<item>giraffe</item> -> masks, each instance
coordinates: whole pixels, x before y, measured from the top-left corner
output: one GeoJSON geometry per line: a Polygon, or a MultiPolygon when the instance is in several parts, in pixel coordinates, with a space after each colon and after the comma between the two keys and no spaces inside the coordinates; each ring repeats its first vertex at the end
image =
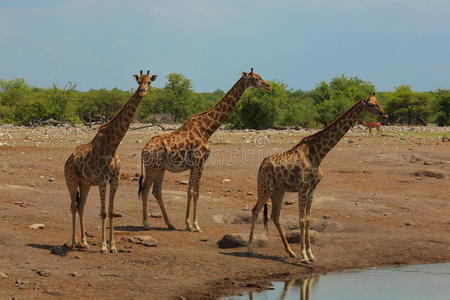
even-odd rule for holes
{"type": "Polygon", "coordinates": [[[139,86],[135,92],[115,117],[105,124],[101,125],[95,137],[89,143],[77,146],[65,163],[65,179],[70,194],[71,202],[72,224],[72,247],[84,248],[88,248],[85,232],[84,215],[83,211],[89,191],[91,186],[99,186],[101,205],[102,232],[101,237],[101,253],[107,253],[107,247],[105,239],[106,226],[105,198],[108,182],[110,186],[108,218],[110,227],[109,244],[111,253],[117,253],[114,238],[113,212],[114,208],[114,197],[119,184],[120,161],[116,151],[129,127],[139,103],[146,94],[151,83],[156,79],[156,75],[150,76],[148,70],[146,75],[140,70],[140,76],[133,75],[139,86]],[[76,235],[76,215],[77,211],[79,215],[81,234],[81,242],[77,244],[76,235]]]}
{"type": "Polygon", "coordinates": [[[371,133],[372,128],[376,128],[377,130],[376,136],[377,135],[381,134],[381,123],[379,122],[368,122],[368,123],[363,120],[362,119],[362,124],[368,128],[369,130],[369,135],[372,135],[372,131],[371,133]]]}
{"type": "Polygon", "coordinates": [[[252,211],[252,222],[248,245],[249,254],[253,253],[252,244],[255,222],[262,207],[264,206],[264,224],[267,229],[267,201],[271,197],[272,205],[271,217],[279,233],[286,251],[292,257],[296,256],[290,247],[280,223],[280,217],[282,201],[285,192],[297,192],[299,208],[299,221],[301,238],[300,249],[301,262],[306,263],[314,261],[314,256],[311,250],[310,237],[310,223],[313,192],[323,176],[320,164],[324,157],[339,141],[352,126],[362,113],[366,111],[387,118],[387,114],[383,110],[376,99],[375,93],[371,93],[369,97],[360,100],[351,108],[322,130],[304,138],[293,148],[285,152],[267,156],[260,165],[257,182],[258,192],[258,200],[252,211]]]}
{"type": "Polygon", "coordinates": [[[211,136],[227,118],[246,89],[250,87],[264,88],[271,91],[270,85],[251,69],[250,73],[242,72],[240,78],[225,96],[215,105],[209,109],[199,114],[190,116],[182,126],[171,133],[154,136],[144,147],[141,154],[141,175],[139,181],[139,194],[142,198],[143,210],[143,224],[146,229],[152,229],[148,223],[147,206],[147,201],[150,188],[153,184],[152,193],[158,202],[166,224],[170,230],[176,229],[170,222],[162,198],[162,189],[163,177],[166,170],[173,172],[181,172],[190,169],[189,183],[187,193],[187,205],[185,218],[186,230],[199,232],[197,203],[199,196],[199,188],[204,164],[209,156],[210,151],[208,140],[211,136]],[[190,222],[190,209],[193,198],[193,229],[190,222]]]}

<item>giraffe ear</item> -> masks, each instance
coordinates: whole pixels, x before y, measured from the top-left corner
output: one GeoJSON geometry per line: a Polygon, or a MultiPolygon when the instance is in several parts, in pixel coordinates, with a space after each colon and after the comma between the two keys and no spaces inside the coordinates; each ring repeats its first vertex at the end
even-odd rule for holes
{"type": "Polygon", "coordinates": [[[133,79],[134,77],[137,82],[139,79],[138,75],[134,74],[133,77],[133,79]]]}
{"type": "Polygon", "coordinates": [[[248,78],[249,77],[248,73],[244,72],[241,72],[241,76],[245,78],[248,78]]]}
{"type": "Polygon", "coordinates": [[[367,104],[369,102],[369,98],[364,98],[362,102],[363,104],[367,104]]]}
{"type": "Polygon", "coordinates": [[[154,76],[153,74],[150,78],[151,81],[155,81],[157,77],[156,73],[154,76]]]}

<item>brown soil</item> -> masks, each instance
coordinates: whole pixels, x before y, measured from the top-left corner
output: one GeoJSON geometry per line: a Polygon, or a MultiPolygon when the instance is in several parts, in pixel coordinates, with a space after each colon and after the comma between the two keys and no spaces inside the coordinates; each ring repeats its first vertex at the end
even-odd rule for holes
{"type": "MultiPolygon", "coordinates": [[[[318,262],[305,266],[296,259],[287,257],[275,227],[269,225],[269,248],[256,248],[254,257],[247,256],[245,248],[219,249],[215,243],[226,233],[248,233],[250,225],[216,221],[222,216],[227,217],[251,213],[244,206],[251,210],[256,200],[256,177],[259,164],[267,153],[287,150],[308,133],[304,131],[229,132],[220,130],[213,136],[212,153],[202,178],[199,205],[201,233],[183,231],[186,200],[186,186],[178,183],[188,179],[188,172],[173,174],[166,172],[163,188],[163,197],[170,217],[177,230],[168,232],[162,218],[150,218],[153,231],[142,231],[141,202],[137,197],[137,182],[132,180],[139,171],[139,156],[144,143],[156,132],[145,129],[129,132],[119,149],[123,174],[116,200],[116,210],[123,216],[116,219],[116,242],[118,249],[131,251],[104,255],[99,254],[100,227],[98,190],[93,186],[86,207],[86,220],[90,249],[83,251],[64,250],[60,255],[50,253],[52,248],[71,242],[71,215],[69,209],[69,196],[64,181],[63,164],[77,143],[87,141],[95,134],[95,130],[81,129],[72,133],[66,128],[48,130],[45,134],[41,130],[2,126],[0,130],[0,141],[8,136],[7,145],[0,146],[0,299],[19,299],[60,297],[69,298],[126,298],[149,299],[208,299],[263,288],[272,280],[293,278],[308,274],[385,265],[441,262],[450,261],[450,142],[440,137],[449,133],[427,134],[408,132],[401,135],[383,128],[384,136],[370,138],[364,130],[354,129],[329,154],[323,162],[324,178],[316,190],[312,213],[315,219],[324,221],[323,216],[338,224],[337,229],[321,232],[313,249],[318,262]],[[121,238],[148,234],[160,243],[156,248],[133,244],[121,238]],[[30,224],[45,223],[45,229],[30,229],[30,224]],[[221,182],[227,177],[231,182],[221,182]]],[[[287,194],[285,199],[295,203],[284,206],[282,216],[298,216],[296,194],[287,194]]],[[[159,207],[151,195],[150,214],[160,213],[159,207]]],[[[263,225],[258,225],[256,233],[264,233],[263,225]]],[[[298,252],[298,243],[292,247],[298,252]]]]}

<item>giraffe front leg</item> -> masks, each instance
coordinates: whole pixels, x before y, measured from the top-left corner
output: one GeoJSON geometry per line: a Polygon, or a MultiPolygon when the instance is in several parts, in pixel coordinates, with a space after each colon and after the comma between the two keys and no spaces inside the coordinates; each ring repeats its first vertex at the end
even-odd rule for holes
{"type": "Polygon", "coordinates": [[[199,189],[200,181],[202,174],[202,169],[203,168],[199,167],[198,168],[194,168],[194,170],[192,174],[191,172],[191,177],[193,176],[194,177],[192,181],[193,189],[193,196],[192,194],[193,200],[193,231],[196,232],[201,232],[200,225],[199,227],[198,220],[198,209],[199,189]]]}
{"type": "Polygon", "coordinates": [[[186,229],[184,230],[188,231],[192,231],[192,227],[190,223],[190,209],[192,197],[191,186],[189,185],[187,193],[187,203],[185,219],[186,229]]]}
{"type": "Polygon", "coordinates": [[[101,214],[100,212],[101,220],[101,246],[100,253],[105,254],[107,253],[107,246],[105,238],[106,232],[106,218],[105,199],[107,187],[106,184],[101,184],[99,187],[100,198],[101,202],[101,214]]]}
{"type": "Polygon", "coordinates": [[[118,177],[113,177],[110,182],[110,186],[109,205],[108,212],[110,231],[109,239],[109,243],[110,253],[115,253],[116,255],[117,251],[114,238],[114,200],[115,196],[119,183],[118,177]]]}
{"type": "Polygon", "coordinates": [[[314,262],[315,258],[312,252],[311,246],[310,235],[310,230],[311,210],[312,202],[313,198],[313,194],[318,183],[319,183],[320,179],[317,180],[317,181],[313,183],[312,187],[308,194],[306,206],[306,250],[309,261],[314,262]]]}
{"type": "Polygon", "coordinates": [[[305,244],[306,236],[306,210],[307,194],[303,186],[299,190],[298,194],[299,214],[300,239],[300,254],[301,262],[308,264],[309,260],[306,251],[306,242],[305,244]]]}

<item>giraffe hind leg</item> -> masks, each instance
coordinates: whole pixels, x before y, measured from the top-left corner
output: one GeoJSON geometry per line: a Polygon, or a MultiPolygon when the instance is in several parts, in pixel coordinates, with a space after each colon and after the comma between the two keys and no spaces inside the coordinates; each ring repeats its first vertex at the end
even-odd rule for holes
{"type": "Polygon", "coordinates": [[[76,215],[80,199],[79,187],[77,177],[75,170],[73,166],[73,160],[72,162],[73,157],[71,155],[67,161],[65,165],[65,179],[68,190],[70,195],[71,203],[72,225],[72,247],[77,247],[76,230],[76,215]]]}
{"type": "Polygon", "coordinates": [[[175,228],[171,223],[167,214],[162,198],[162,187],[163,179],[165,171],[163,168],[158,174],[158,175],[153,183],[153,186],[152,193],[156,199],[159,205],[164,218],[165,222],[168,227],[169,230],[175,230],[175,228]]]}
{"type": "Polygon", "coordinates": [[[280,223],[280,216],[282,204],[282,200],[284,195],[284,192],[280,190],[276,190],[272,193],[271,197],[272,203],[272,212],[271,216],[274,223],[278,231],[286,251],[289,255],[291,257],[296,257],[296,256],[289,245],[283,229],[280,223]]]}
{"type": "Polygon", "coordinates": [[[79,244],[77,244],[77,247],[87,249],[88,247],[85,230],[84,213],[84,208],[90,188],[90,186],[86,185],[80,185],[79,188],[79,193],[77,192],[79,196],[77,200],[77,210],[79,215],[80,227],[80,234],[81,240],[79,244]]]}
{"type": "Polygon", "coordinates": [[[149,230],[151,230],[151,227],[148,221],[148,205],[147,205],[150,188],[154,183],[158,170],[153,168],[145,168],[145,175],[142,181],[142,185],[140,187],[140,194],[142,201],[142,211],[143,225],[144,229],[149,230]]]}

